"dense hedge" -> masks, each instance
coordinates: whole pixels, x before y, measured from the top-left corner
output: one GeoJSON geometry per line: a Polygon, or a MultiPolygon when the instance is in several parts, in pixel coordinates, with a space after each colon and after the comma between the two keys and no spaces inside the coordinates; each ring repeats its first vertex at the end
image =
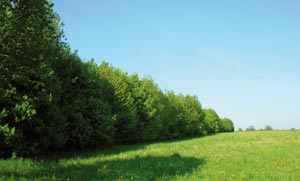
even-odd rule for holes
{"type": "Polygon", "coordinates": [[[75,149],[123,143],[132,143],[177,138],[188,136],[220,132],[228,132],[234,130],[232,121],[228,119],[220,119],[216,112],[210,109],[204,110],[196,96],[184,95],[177,95],[173,92],[165,92],[160,89],[151,78],[139,78],[137,74],[131,75],[104,62],[100,65],[95,64],[93,60],[84,63],[76,54],[71,52],[69,46],[64,41],[58,15],[52,12],[52,4],[45,0],[8,0],[1,1],[0,10],[0,106],[0,157],[6,157],[14,154],[22,156],[32,156],[58,150],[75,149]]]}

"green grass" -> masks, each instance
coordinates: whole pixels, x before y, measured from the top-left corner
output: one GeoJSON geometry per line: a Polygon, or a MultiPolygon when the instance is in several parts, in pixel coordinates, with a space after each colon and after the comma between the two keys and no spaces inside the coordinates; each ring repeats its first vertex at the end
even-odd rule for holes
{"type": "Polygon", "coordinates": [[[204,137],[155,143],[143,144],[128,146],[117,146],[109,149],[101,150],[91,150],[83,152],[74,152],[64,156],[50,158],[46,160],[23,159],[19,158],[6,160],[0,160],[0,180],[184,180],[188,181],[193,180],[280,180],[300,180],[300,131],[268,131],[262,132],[241,132],[220,134],[204,137]]]}

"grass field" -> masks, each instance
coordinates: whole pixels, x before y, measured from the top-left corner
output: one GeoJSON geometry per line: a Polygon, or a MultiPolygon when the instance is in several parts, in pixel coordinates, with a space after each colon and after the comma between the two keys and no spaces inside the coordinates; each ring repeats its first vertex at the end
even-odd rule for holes
{"type": "Polygon", "coordinates": [[[91,150],[83,152],[74,152],[64,156],[50,158],[46,160],[42,160],[24,159],[18,158],[6,160],[0,160],[0,180],[188,180],[285,180],[300,180],[300,131],[259,131],[255,132],[245,132],[227,133],[197,138],[194,138],[164,142],[124,146],[117,146],[109,149],[101,150],[91,150]]]}

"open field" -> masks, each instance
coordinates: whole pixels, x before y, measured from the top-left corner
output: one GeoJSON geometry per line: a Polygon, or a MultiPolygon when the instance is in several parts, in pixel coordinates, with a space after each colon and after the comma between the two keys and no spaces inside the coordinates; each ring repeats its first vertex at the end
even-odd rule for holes
{"type": "Polygon", "coordinates": [[[109,149],[101,150],[91,150],[83,152],[74,152],[68,155],[43,160],[23,159],[19,158],[6,160],[0,160],[0,180],[300,180],[300,131],[258,131],[256,132],[240,132],[219,134],[210,136],[164,142],[124,146],[117,146],[109,149]]]}

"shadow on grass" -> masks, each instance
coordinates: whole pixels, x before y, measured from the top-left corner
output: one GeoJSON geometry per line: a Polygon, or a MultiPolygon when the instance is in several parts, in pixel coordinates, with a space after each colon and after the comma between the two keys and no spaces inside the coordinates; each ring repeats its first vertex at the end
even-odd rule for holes
{"type": "Polygon", "coordinates": [[[62,164],[58,162],[54,162],[38,166],[35,167],[39,169],[28,170],[23,172],[10,170],[11,171],[2,171],[4,178],[13,178],[18,180],[23,179],[33,180],[37,179],[54,180],[122,180],[152,180],[156,179],[169,180],[177,176],[182,176],[191,173],[196,169],[200,169],[205,164],[204,160],[192,157],[184,157],[178,154],[174,154],[169,156],[145,156],[141,157],[137,156],[130,158],[115,159],[111,160],[96,161],[91,158],[91,160],[87,160],[77,161],[66,164],[62,164]]]}
{"type": "Polygon", "coordinates": [[[182,138],[177,138],[165,140],[155,141],[150,143],[174,143],[185,141],[190,141],[194,139],[205,138],[205,137],[214,136],[220,133],[210,133],[206,135],[187,136],[182,138]]]}
{"type": "Polygon", "coordinates": [[[86,148],[82,150],[68,150],[59,152],[55,152],[49,155],[45,154],[36,157],[35,159],[43,161],[46,161],[50,159],[50,161],[64,159],[81,158],[83,159],[91,157],[102,156],[114,155],[116,154],[123,153],[145,149],[147,147],[153,144],[170,143],[175,143],[189,140],[198,139],[202,137],[213,136],[217,134],[218,133],[211,133],[207,135],[197,136],[189,136],[182,138],[177,138],[165,140],[152,141],[141,143],[135,143],[119,145],[111,145],[106,147],[94,148],[86,148]]]}
{"type": "Polygon", "coordinates": [[[59,152],[54,154],[47,158],[48,157],[39,157],[38,160],[42,160],[47,161],[48,159],[52,160],[69,159],[76,158],[76,159],[80,158],[81,159],[85,159],[93,157],[104,156],[115,155],[120,153],[124,153],[132,151],[135,151],[144,149],[148,144],[146,143],[141,143],[143,144],[121,145],[117,145],[108,147],[98,148],[94,148],[79,150],[68,150],[63,152],[59,152]]]}
{"type": "Polygon", "coordinates": [[[177,138],[176,140],[176,138],[169,140],[151,141],[143,143],[116,145],[109,146],[109,147],[85,149],[81,151],[79,150],[69,150],[62,152],[58,152],[49,156],[42,156],[37,158],[37,159],[42,160],[49,160],[47,159],[54,160],[64,159],[79,158],[86,158],[100,156],[104,156],[113,155],[121,153],[126,153],[132,151],[142,150],[149,146],[153,144],[168,143],[173,143],[185,141],[199,138],[199,136],[189,136],[191,137],[177,138]]]}

